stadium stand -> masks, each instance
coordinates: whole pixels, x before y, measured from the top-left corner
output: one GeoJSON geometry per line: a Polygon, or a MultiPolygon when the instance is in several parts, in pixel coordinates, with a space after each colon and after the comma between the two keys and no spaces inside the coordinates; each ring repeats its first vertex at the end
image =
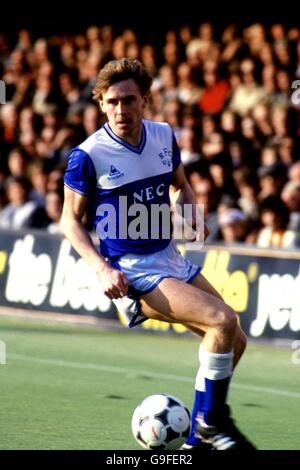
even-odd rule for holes
{"type": "Polygon", "coordinates": [[[69,151],[102,124],[105,120],[92,100],[92,91],[99,68],[112,58],[128,57],[141,59],[154,76],[151,100],[145,118],[169,121],[173,127],[180,146],[187,175],[199,199],[207,204],[207,221],[211,229],[210,242],[242,242],[257,245],[294,248],[299,246],[299,206],[297,170],[300,164],[299,142],[300,130],[300,100],[297,93],[297,81],[300,77],[300,29],[277,23],[269,25],[258,23],[243,27],[233,24],[217,30],[212,22],[202,22],[197,29],[187,25],[165,32],[161,48],[158,42],[151,43],[140,39],[138,32],[128,28],[116,33],[111,25],[88,27],[84,33],[56,34],[35,38],[29,29],[19,29],[15,41],[0,33],[0,75],[6,87],[6,103],[0,106],[0,227],[13,228],[16,213],[22,208],[24,217],[18,217],[18,228],[28,227],[59,232],[57,212],[61,206],[62,177],[69,151]],[[265,208],[272,201],[280,201],[276,206],[281,222],[265,208]],[[49,212],[49,204],[56,204],[56,208],[49,212]]]}

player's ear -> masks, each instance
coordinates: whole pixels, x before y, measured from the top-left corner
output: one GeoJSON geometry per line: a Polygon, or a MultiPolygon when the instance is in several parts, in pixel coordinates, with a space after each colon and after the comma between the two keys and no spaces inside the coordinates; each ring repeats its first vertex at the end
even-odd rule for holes
{"type": "Polygon", "coordinates": [[[104,107],[104,103],[102,97],[100,100],[99,98],[98,104],[99,102],[99,106],[102,112],[105,113],[104,107]]]}
{"type": "Polygon", "coordinates": [[[145,109],[149,101],[149,94],[145,94],[144,96],[143,94],[143,108],[145,109]]]}

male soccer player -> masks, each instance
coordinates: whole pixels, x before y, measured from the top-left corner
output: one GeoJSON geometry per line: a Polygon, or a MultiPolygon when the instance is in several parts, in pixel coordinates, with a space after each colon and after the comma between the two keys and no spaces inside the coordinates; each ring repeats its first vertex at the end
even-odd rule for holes
{"type": "MultiPolygon", "coordinates": [[[[99,73],[93,93],[107,119],[105,124],[71,152],[65,176],[65,200],[62,218],[62,227],[66,236],[77,251],[97,273],[104,293],[117,304],[122,304],[132,316],[129,327],[151,317],[166,322],[179,322],[203,338],[199,354],[200,366],[196,379],[195,400],[192,415],[192,431],[184,448],[204,448],[207,444],[218,450],[254,448],[236,428],[229,415],[229,409],[225,402],[232,371],[244,351],[246,339],[238,324],[236,314],[222,299],[213,287],[200,273],[200,267],[191,263],[179,254],[171,233],[167,236],[163,226],[169,222],[168,217],[150,227],[153,206],[170,207],[170,192],[177,204],[190,204],[196,208],[194,195],[186,179],[180,159],[180,153],[172,130],[168,124],[143,119],[143,113],[147,103],[152,79],[145,67],[137,60],[122,59],[108,62],[99,73]],[[95,227],[100,240],[100,254],[96,249],[82,222],[88,204],[92,204],[95,227]],[[138,220],[142,226],[138,231],[135,216],[138,209],[145,215],[138,220]]],[[[192,225],[196,225],[195,210],[192,225]]]]}

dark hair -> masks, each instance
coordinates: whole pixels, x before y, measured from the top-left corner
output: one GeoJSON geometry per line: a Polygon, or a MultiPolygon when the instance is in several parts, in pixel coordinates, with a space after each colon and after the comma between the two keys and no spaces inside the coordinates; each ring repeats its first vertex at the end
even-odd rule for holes
{"type": "Polygon", "coordinates": [[[5,189],[7,190],[11,184],[17,183],[23,187],[27,194],[29,193],[31,186],[30,182],[26,176],[10,176],[6,179],[5,184],[5,189]]]}
{"type": "Polygon", "coordinates": [[[271,195],[262,199],[259,206],[260,216],[265,212],[272,212],[279,217],[278,223],[280,229],[286,229],[289,221],[289,210],[285,204],[279,196],[271,195]]]}
{"type": "Polygon", "coordinates": [[[93,90],[93,100],[98,101],[102,98],[102,94],[112,85],[120,81],[131,79],[133,79],[139,87],[142,96],[149,93],[153,80],[150,74],[144,65],[138,60],[133,60],[124,58],[119,60],[113,60],[107,63],[101,70],[98,75],[95,86],[93,90]]]}

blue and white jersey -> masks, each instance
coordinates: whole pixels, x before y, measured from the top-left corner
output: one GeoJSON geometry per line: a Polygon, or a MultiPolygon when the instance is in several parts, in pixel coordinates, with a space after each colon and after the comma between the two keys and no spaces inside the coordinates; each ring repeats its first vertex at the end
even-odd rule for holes
{"type": "Polygon", "coordinates": [[[111,129],[108,123],[105,124],[70,153],[64,180],[66,186],[75,191],[90,198],[93,208],[94,225],[100,241],[101,252],[104,256],[112,259],[128,253],[150,254],[163,249],[169,244],[171,237],[171,230],[164,230],[164,225],[170,224],[170,211],[169,188],[173,174],[180,164],[180,153],[171,127],[166,123],[143,120],[141,141],[138,147],[133,146],[117,136],[111,129]],[[168,212],[161,212],[160,217],[153,217],[152,210],[161,207],[168,208],[168,212]]]}

